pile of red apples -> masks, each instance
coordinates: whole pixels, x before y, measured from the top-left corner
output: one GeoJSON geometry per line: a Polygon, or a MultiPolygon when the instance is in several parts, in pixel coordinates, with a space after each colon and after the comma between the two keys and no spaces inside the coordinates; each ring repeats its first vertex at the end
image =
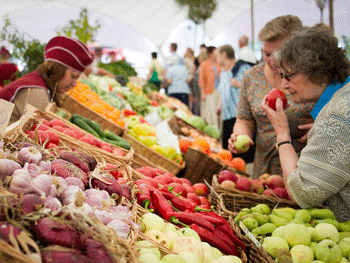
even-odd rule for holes
{"type": "Polygon", "coordinates": [[[273,197],[277,197],[285,199],[290,200],[289,196],[285,187],[283,178],[279,175],[271,175],[266,173],[262,175],[257,179],[248,178],[241,175],[233,172],[229,170],[222,170],[218,175],[218,180],[220,184],[225,190],[236,189],[242,191],[265,195],[273,197]]]}

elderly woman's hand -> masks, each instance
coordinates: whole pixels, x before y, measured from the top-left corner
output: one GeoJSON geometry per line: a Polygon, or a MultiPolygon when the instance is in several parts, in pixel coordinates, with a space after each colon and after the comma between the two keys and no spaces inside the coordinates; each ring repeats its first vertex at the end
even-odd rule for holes
{"type": "Polygon", "coordinates": [[[262,109],[264,110],[267,115],[267,116],[274,128],[276,134],[277,140],[280,136],[283,140],[290,140],[290,134],[287,116],[286,115],[283,109],[283,103],[281,99],[277,99],[276,104],[276,111],[270,108],[267,103],[266,96],[265,96],[261,104],[262,109]]]}
{"type": "MultiPolygon", "coordinates": [[[[230,151],[235,154],[240,154],[241,152],[235,148],[234,142],[236,141],[236,138],[239,134],[232,133],[228,141],[228,147],[229,151],[230,151]]],[[[250,140],[249,144],[250,146],[254,145],[254,143],[252,139],[247,135],[248,136],[250,140]]]]}

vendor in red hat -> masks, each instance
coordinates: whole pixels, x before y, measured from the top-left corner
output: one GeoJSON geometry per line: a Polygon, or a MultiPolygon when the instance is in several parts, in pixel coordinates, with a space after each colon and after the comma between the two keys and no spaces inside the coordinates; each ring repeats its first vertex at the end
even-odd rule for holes
{"type": "Polygon", "coordinates": [[[10,120],[10,124],[18,120],[24,113],[26,105],[30,104],[43,112],[51,100],[59,104],[58,95],[66,92],[77,85],[77,81],[81,74],[92,62],[92,56],[87,47],[80,41],[64,36],[58,36],[51,39],[47,44],[45,48],[45,60],[42,64],[38,66],[37,70],[28,74],[6,86],[0,90],[0,99],[6,100],[15,104],[15,106],[10,120]]]}
{"type": "Polygon", "coordinates": [[[9,60],[11,57],[11,55],[9,51],[3,46],[0,49],[0,87],[2,87],[8,82],[14,81],[16,78],[16,73],[19,72],[17,65],[9,62],[9,60]]]}

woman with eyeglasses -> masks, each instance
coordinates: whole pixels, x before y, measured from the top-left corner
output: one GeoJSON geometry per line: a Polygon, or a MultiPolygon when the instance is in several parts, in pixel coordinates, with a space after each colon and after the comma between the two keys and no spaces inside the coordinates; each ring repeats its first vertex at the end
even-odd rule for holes
{"type": "Polygon", "coordinates": [[[323,204],[327,204],[334,213],[338,221],[350,220],[350,74],[350,63],[342,49],[338,47],[338,40],[329,30],[318,27],[312,27],[299,32],[284,44],[274,55],[275,61],[283,76],[287,76],[282,82],[283,89],[290,94],[294,103],[304,103],[311,102],[316,103],[311,113],[315,121],[313,126],[309,133],[306,146],[299,157],[294,147],[290,144],[291,138],[288,122],[289,118],[283,108],[280,99],[276,103],[276,111],[269,108],[264,97],[261,107],[265,111],[275,130],[277,141],[280,145],[279,153],[285,184],[290,197],[303,208],[308,208],[323,204]]]}
{"type": "MultiPolygon", "coordinates": [[[[282,175],[282,172],[278,152],[276,148],[276,135],[272,125],[261,107],[261,103],[264,97],[274,88],[281,88],[282,83],[282,79],[277,68],[273,62],[272,55],[290,36],[294,32],[302,29],[302,22],[298,17],[290,15],[284,15],[276,18],[268,22],[259,33],[259,38],[263,43],[263,54],[264,62],[257,65],[248,70],[243,79],[237,111],[237,118],[229,143],[229,150],[236,154],[241,154],[234,146],[234,142],[237,136],[243,134],[248,135],[251,139],[251,146],[255,137],[255,151],[253,172],[252,177],[257,178],[265,173],[282,175]]],[[[289,106],[286,112],[289,120],[292,143],[297,153],[301,151],[306,144],[306,133],[311,126],[313,121],[310,113],[313,107],[313,103],[301,104],[296,104],[291,101],[291,95],[287,95],[289,106]]],[[[286,79],[290,80],[294,78],[294,75],[285,75],[286,79]]]]}

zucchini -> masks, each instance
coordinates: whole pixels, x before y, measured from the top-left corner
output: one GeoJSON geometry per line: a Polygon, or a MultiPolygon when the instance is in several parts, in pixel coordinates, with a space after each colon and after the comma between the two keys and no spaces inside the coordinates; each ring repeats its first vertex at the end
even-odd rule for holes
{"type": "Polygon", "coordinates": [[[130,149],[131,146],[130,146],[129,142],[128,142],[123,139],[123,141],[121,140],[122,141],[117,141],[109,139],[104,137],[100,139],[106,142],[121,148],[123,148],[127,150],[131,150],[130,149]]]}
{"type": "Polygon", "coordinates": [[[96,122],[86,118],[84,118],[85,123],[91,127],[99,136],[101,138],[105,136],[104,133],[105,135],[105,133],[100,125],[101,124],[96,123],[96,122]]]}
{"type": "Polygon", "coordinates": [[[99,134],[87,124],[84,120],[80,118],[75,118],[77,119],[74,119],[73,123],[81,128],[87,132],[93,135],[98,138],[100,138],[99,134]]]}
{"type": "Polygon", "coordinates": [[[70,122],[75,123],[73,122],[77,119],[83,119],[83,117],[77,114],[72,114],[70,118],[69,119],[70,122]]]}
{"type": "Polygon", "coordinates": [[[125,140],[122,137],[118,136],[114,133],[108,130],[105,130],[104,137],[108,139],[116,141],[120,141],[121,139],[125,140]]]}

